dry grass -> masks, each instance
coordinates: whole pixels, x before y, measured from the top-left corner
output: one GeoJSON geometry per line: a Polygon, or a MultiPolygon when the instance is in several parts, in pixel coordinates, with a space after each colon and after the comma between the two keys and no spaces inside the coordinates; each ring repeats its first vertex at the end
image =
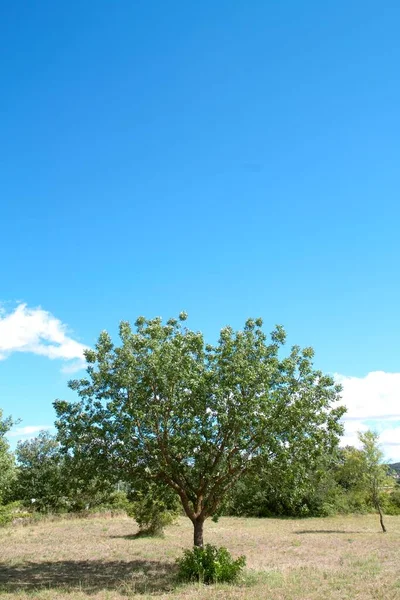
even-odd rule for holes
{"type": "Polygon", "coordinates": [[[183,547],[190,547],[192,542],[191,524],[186,518],[167,530],[165,540],[135,537],[136,530],[134,522],[126,517],[44,522],[37,525],[0,529],[0,598],[8,600],[125,600],[130,597],[181,600],[249,599],[256,600],[342,600],[349,599],[400,600],[400,517],[387,517],[388,534],[380,533],[378,519],[372,516],[300,520],[266,520],[223,518],[216,524],[206,523],[206,541],[227,547],[235,555],[246,554],[248,568],[245,580],[238,586],[176,586],[174,582],[174,560],[183,547]]]}

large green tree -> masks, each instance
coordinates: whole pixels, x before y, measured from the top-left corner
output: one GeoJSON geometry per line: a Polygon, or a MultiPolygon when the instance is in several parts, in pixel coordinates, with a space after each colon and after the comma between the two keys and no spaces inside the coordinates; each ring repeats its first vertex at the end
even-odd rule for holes
{"type": "Polygon", "coordinates": [[[6,439],[6,435],[13,425],[13,421],[11,417],[3,418],[3,412],[0,408],[0,505],[7,496],[10,490],[10,487],[15,477],[15,464],[14,457],[10,450],[9,445],[6,439]]]}
{"type": "Polygon", "coordinates": [[[207,517],[215,515],[231,487],[244,474],[257,471],[261,462],[290,460],[293,456],[311,457],[336,444],[341,431],[340,418],[345,410],[335,405],[341,391],[332,378],[312,368],[312,348],[293,347],[287,357],[281,357],[281,348],[285,342],[285,332],[279,325],[268,339],[262,328],[262,321],[249,319],[241,332],[225,326],[216,345],[206,344],[202,333],[191,331],[183,325],[187,314],[181,313],[179,320],[171,319],[164,324],[160,318],[148,320],[140,316],[133,330],[127,321],[120,324],[121,345],[115,346],[107,332],[102,332],[94,349],[86,351],[88,377],[70,382],[70,387],[78,392],[81,399],[75,403],[55,401],[59,437],[64,447],[78,456],[85,456],[100,473],[112,473],[118,479],[134,483],[141,477],[169,486],[179,496],[184,510],[194,526],[194,545],[203,546],[203,526],[207,517]]]}

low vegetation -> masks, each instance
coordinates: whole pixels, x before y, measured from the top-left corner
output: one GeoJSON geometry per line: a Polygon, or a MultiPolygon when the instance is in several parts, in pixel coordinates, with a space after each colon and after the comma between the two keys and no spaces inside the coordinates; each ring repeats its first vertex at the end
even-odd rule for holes
{"type": "Polygon", "coordinates": [[[245,554],[247,562],[243,577],[237,584],[208,586],[201,586],[197,583],[181,585],[176,582],[176,557],[192,547],[192,533],[187,519],[182,518],[166,529],[164,538],[137,537],[138,527],[128,517],[75,519],[46,521],[33,525],[0,528],[0,596],[2,600],[122,600],[132,597],[144,600],[156,597],[160,600],[230,600],[354,600],[397,600],[400,596],[399,568],[400,560],[400,517],[387,517],[388,534],[382,535],[375,515],[329,518],[295,519],[262,519],[222,517],[218,523],[209,522],[207,534],[211,544],[221,544],[229,549],[234,559],[245,554]]]}
{"type": "Polygon", "coordinates": [[[195,547],[191,550],[185,550],[183,556],[177,559],[178,571],[178,580],[184,582],[196,582],[204,584],[227,583],[232,583],[238,580],[246,563],[245,556],[240,556],[235,560],[227,549],[223,547],[218,548],[210,544],[207,544],[203,547],[195,547]]]}

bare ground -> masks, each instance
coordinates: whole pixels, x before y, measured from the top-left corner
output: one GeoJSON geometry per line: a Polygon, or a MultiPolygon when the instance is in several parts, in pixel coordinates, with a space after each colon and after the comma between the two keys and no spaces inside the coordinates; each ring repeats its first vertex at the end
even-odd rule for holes
{"type": "Polygon", "coordinates": [[[344,600],[349,599],[400,600],[400,517],[386,517],[388,534],[381,534],[378,517],[372,516],[298,520],[222,518],[218,523],[206,522],[206,542],[226,546],[235,556],[246,554],[247,570],[243,582],[235,586],[177,586],[175,582],[175,557],[192,544],[192,525],[184,518],[168,529],[164,539],[138,538],[135,523],[126,517],[64,520],[0,529],[0,598],[7,600],[125,600],[131,597],[176,600],[182,599],[283,600],[344,600]]]}

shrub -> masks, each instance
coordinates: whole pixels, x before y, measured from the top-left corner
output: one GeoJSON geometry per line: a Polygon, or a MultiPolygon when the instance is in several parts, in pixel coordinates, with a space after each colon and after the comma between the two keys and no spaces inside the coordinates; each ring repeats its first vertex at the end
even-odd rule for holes
{"type": "Polygon", "coordinates": [[[209,544],[207,544],[204,548],[194,547],[193,550],[185,550],[183,556],[177,559],[178,569],[178,577],[180,581],[191,582],[196,581],[206,584],[210,584],[218,582],[233,582],[237,580],[246,563],[245,557],[241,556],[235,561],[227,549],[223,547],[218,548],[209,544]]]}
{"type": "Polygon", "coordinates": [[[142,534],[153,536],[161,536],[165,527],[173,523],[176,519],[179,513],[175,508],[170,509],[162,499],[154,498],[149,494],[140,497],[127,507],[127,514],[135,519],[142,534]]]}
{"type": "Polygon", "coordinates": [[[391,502],[397,507],[400,509],[400,488],[397,488],[391,493],[390,498],[391,502]]]}
{"type": "Polygon", "coordinates": [[[8,505],[4,506],[0,506],[0,526],[4,526],[12,522],[13,518],[13,515],[11,510],[10,510],[8,505]]]}
{"type": "Polygon", "coordinates": [[[131,515],[133,508],[132,503],[128,500],[126,492],[122,491],[112,491],[103,502],[96,504],[89,508],[86,506],[78,512],[85,512],[89,514],[110,513],[111,516],[125,514],[131,515]]]}
{"type": "Polygon", "coordinates": [[[131,504],[128,499],[125,491],[113,491],[110,495],[107,505],[112,509],[124,511],[126,512],[130,510],[131,504]]]}
{"type": "Polygon", "coordinates": [[[400,489],[395,489],[392,493],[388,495],[384,508],[386,514],[391,515],[396,515],[394,516],[400,515],[400,489]]]}
{"type": "Polygon", "coordinates": [[[32,517],[28,512],[21,510],[21,502],[14,502],[4,505],[0,505],[0,526],[4,526],[11,523],[16,519],[24,519],[32,517]]]}

